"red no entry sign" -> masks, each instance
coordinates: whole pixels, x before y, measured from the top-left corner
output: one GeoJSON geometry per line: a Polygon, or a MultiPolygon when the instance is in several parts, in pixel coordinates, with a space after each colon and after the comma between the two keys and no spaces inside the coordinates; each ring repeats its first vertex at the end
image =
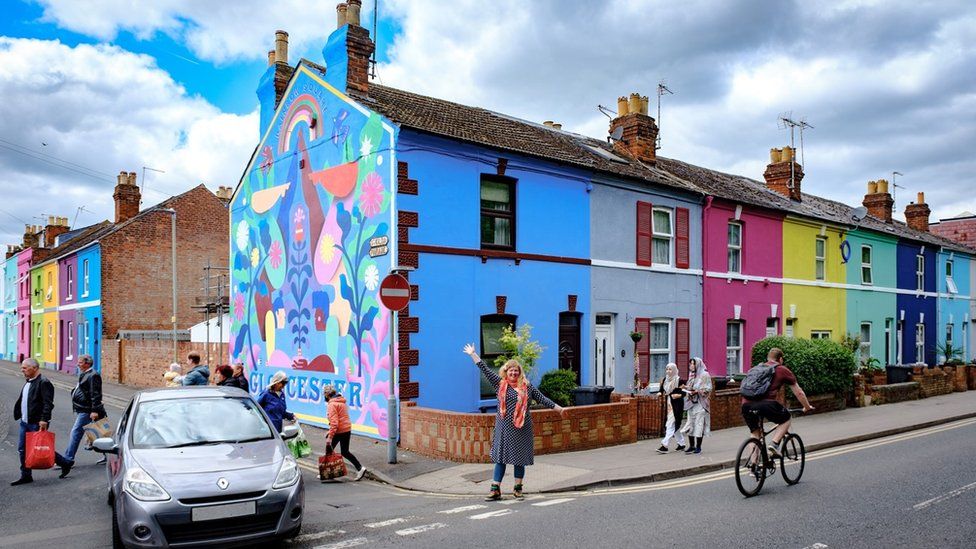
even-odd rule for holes
{"type": "Polygon", "coordinates": [[[382,304],[388,309],[394,311],[399,311],[407,307],[410,299],[410,290],[408,280],[402,276],[397,274],[390,274],[383,279],[381,284],[379,293],[382,304]]]}

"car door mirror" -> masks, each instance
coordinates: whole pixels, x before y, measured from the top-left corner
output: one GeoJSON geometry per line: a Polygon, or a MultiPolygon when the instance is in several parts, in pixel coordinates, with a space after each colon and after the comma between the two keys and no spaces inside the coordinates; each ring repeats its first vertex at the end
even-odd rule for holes
{"type": "Polygon", "coordinates": [[[291,439],[297,437],[300,431],[297,425],[287,425],[283,427],[281,434],[282,439],[286,440],[291,439]]]}
{"type": "Polygon", "coordinates": [[[93,443],[93,447],[94,451],[104,454],[118,454],[118,446],[111,437],[104,437],[96,439],[93,443]]]}

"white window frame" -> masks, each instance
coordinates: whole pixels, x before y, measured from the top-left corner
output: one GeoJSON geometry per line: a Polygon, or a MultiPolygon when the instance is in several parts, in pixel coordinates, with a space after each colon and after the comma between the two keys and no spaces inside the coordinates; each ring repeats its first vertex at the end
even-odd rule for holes
{"type": "Polygon", "coordinates": [[[68,354],[65,358],[66,360],[70,360],[74,358],[74,322],[70,321],[67,323],[68,337],[67,344],[67,348],[66,352],[72,354],[68,354]]]}
{"type": "Polygon", "coordinates": [[[65,264],[66,272],[66,299],[73,299],[73,270],[70,264],[65,264]]]}
{"type": "Polygon", "coordinates": [[[924,349],[925,335],[925,325],[922,323],[917,323],[915,333],[915,353],[916,363],[924,363],[925,359],[924,349]]]}
{"type": "Polygon", "coordinates": [[[47,324],[48,331],[47,329],[48,339],[48,352],[54,352],[54,338],[53,323],[49,322],[47,324]]]}
{"type": "Polygon", "coordinates": [[[649,381],[655,379],[653,373],[654,355],[666,355],[668,363],[672,361],[672,353],[674,345],[674,333],[671,319],[651,319],[649,322],[649,332],[648,337],[650,338],[648,342],[648,375],[649,381]],[[668,332],[668,348],[655,348],[650,346],[653,340],[653,328],[655,324],[666,325],[668,332]]]}
{"type": "Polygon", "coordinates": [[[732,273],[742,273],[742,259],[743,227],[741,223],[733,221],[729,221],[727,231],[727,272],[732,273]],[[733,227],[737,229],[738,233],[738,244],[731,243],[731,231],[733,227]],[[731,258],[734,254],[737,258],[737,269],[733,270],[731,258]]]}
{"type": "Polygon", "coordinates": [[[784,329],[784,336],[788,338],[795,338],[795,319],[791,318],[787,318],[786,323],[784,329]]]}
{"type": "Polygon", "coordinates": [[[741,374],[743,370],[743,322],[738,320],[728,320],[726,330],[726,375],[730,375],[741,374]],[[738,333],[738,346],[730,346],[729,337],[729,329],[731,325],[735,325],[738,333]],[[737,352],[737,362],[731,370],[729,367],[729,352],[737,352]]]}
{"type": "Polygon", "coordinates": [[[779,319],[776,317],[768,317],[766,323],[766,337],[773,337],[779,335],[779,319]]]}
{"type": "MultiPolygon", "coordinates": [[[[946,323],[946,347],[951,346],[953,341],[952,332],[953,334],[954,323],[946,323]]],[[[945,358],[948,360],[948,357],[945,358]]]]}
{"type": "Polygon", "coordinates": [[[957,286],[954,281],[953,277],[954,265],[953,266],[954,261],[947,259],[945,264],[946,274],[946,284],[948,292],[952,294],[958,294],[958,290],[957,286]]]}
{"type": "Polygon", "coordinates": [[[827,330],[812,330],[810,337],[812,339],[827,339],[827,340],[831,339],[831,331],[827,330]]]}
{"type": "Polygon", "coordinates": [[[861,322],[859,335],[861,339],[860,346],[860,358],[862,362],[866,362],[871,356],[872,335],[873,327],[872,322],[861,322]],[[868,338],[864,340],[865,327],[867,327],[868,338]]]}
{"type": "Polygon", "coordinates": [[[827,239],[824,237],[816,236],[815,251],[815,280],[826,280],[827,258],[827,239]],[[823,245],[823,253],[821,256],[818,248],[821,242],[823,245]]]}
{"type": "Polygon", "coordinates": [[[924,291],[924,286],[925,266],[924,255],[918,254],[920,255],[916,255],[916,279],[917,291],[924,291]]]}
{"type": "Polygon", "coordinates": [[[89,294],[89,283],[90,279],[89,274],[89,260],[84,258],[83,263],[83,288],[82,297],[87,297],[89,294]]]}
{"type": "Polygon", "coordinates": [[[668,240],[669,256],[667,263],[668,266],[674,266],[674,213],[671,208],[659,207],[653,207],[651,215],[651,227],[652,231],[651,248],[651,259],[652,265],[658,265],[663,264],[657,261],[654,252],[655,247],[654,244],[655,240],[668,240]],[[657,231],[654,218],[657,212],[667,213],[669,222],[669,233],[661,233],[657,231]]]}
{"type": "Polygon", "coordinates": [[[861,245],[861,285],[873,285],[873,271],[872,267],[873,261],[873,248],[869,245],[861,245]],[[864,252],[868,251],[868,262],[864,263],[864,252]],[[864,277],[866,273],[868,277],[864,277]]]}

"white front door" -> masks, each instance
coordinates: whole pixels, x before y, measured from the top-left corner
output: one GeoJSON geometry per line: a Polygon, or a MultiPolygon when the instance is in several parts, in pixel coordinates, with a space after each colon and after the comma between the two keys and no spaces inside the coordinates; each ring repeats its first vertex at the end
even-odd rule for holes
{"type": "Polygon", "coordinates": [[[595,374],[594,385],[605,386],[614,384],[614,371],[615,351],[613,335],[613,315],[597,314],[596,318],[594,350],[595,374]]]}

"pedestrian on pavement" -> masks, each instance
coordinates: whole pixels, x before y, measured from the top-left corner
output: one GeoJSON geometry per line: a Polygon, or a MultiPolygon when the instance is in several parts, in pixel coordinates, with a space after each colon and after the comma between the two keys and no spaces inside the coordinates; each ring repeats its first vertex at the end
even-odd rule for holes
{"type": "Polygon", "coordinates": [[[201,359],[199,353],[195,352],[190,352],[187,356],[187,361],[190,371],[182,378],[182,386],[205,385],[209,384],[210,371],[208,366],[200,363],[201,359]]]}
{"type": "Polygon", "coordinates": [[[349,450],[349,446],[351,439],[352,429],[346,399],[334,389],[333,385],[328,385],[323,388],[323,393],[327,402],[327,417],[329,425],[326,443],[333,449],[339,444],[341,455],[353,465],[357,471],[355,478],[356,482],[366,474],[367,470],[349,450]]]}
{"type": "Polygon", "coordinates": [[[507,464],[513,465],[515,481],[513,496],[518,499],[523,498],[523,486],[525,467],[534,464],[534,447],[532,418],[528,409],[530,400],[534,400],[542,405],[556,410],[563,417],[565,410],[545,396],[535,387],[529,384],[520,363],[513,359],[506,362],[497,373],[486,365],[475,351],[473,344],[466,344],[463,350],[478,367],[497,392],[498,404],[490,456],[494,466],[493,481],[487,501],[497,501],[501,499],[501,485],[507,464]]]}
{"type": "Polygon", "coordinates": [[[71,393],[73,414],[75,414],[75,420],[69,436],[69,442],[64,457],[68,461],[73,465],[80,442],[84,434],[84,426],[107,416],[102,400],[102,381],[100,375],[93,368],[93,359],[91,355],[84,354],[80,356],[78,362],[79,374],[78,383],[71,393]]]}
{"type": "Polygon", "coordinates": [[[272,377],[266,389],[259,395],[258,402],[267,414],[271,420],[273,425],[279,433],[282,431],[283,420],[295,421],[295,417],[293,413],[288,412],[284,391],[288,378],[286,374],[282,371],[278,371],[272,377]]]}
{"type": "Polygon", "coordinates": [[[240,388],[245,392],[249,392],[249,383],[247,378],[244,373],[244,366],[243,362],[239,361],[234,364],[232,372],[232,384],[240,388]]]}
{"type": "Polygon", "coordinates": [[[685,449],[684,436],[680,431],[684,410],[684,381],[679,378],[679,373],[676,363],[667,363],[665,376],[660,385],[659,393],[664,399],[667,413],[666,424],[666,433],[657,452],[663,454],[668,452],[671,439],[674,438],[677,443],[675,451],[681,451],[685,449]]]}
{"type": "Polygon", "coordinates": [[[788,431],[791,423],[791,416],[789,410],[777,400],[780,388],[785,385],[789,387],[806,412],[813,410],[803,390],[798,383],[794,374],[784,363],[784,354],[782,350],[774,347],[768,353],[766,362],[755,367],[772,366],[773,370],[769,388],[763,397],[758,400],[741,399],[741,412],[752,435],[758,439],[762,438],[759,416],[777,424],[777,428],[772,432],[771,443],[769,449],[771,457],[777,458],[781,455],[780,442],[788,431]]]}
{"type": "Polygon", "coordinates": [[[182,366],[178,363],[175,362],[170,364],[167,370],[163,375],[164,383],[166,387],[178,387],[182,386],[182,366]]]}
{"type": "Polygon", "coordinates": [[[685,454],[700,454],[702,450],[702,439],[710,434],[710,394],[712,390],[712,383],[705,364],[700,357],[694,357],[689,362],[689,375],[686,386],[689,404],[687,421],[681,431],[689,437],[689,444],[685,454]]]}
{"type": "Polygon", "coordinates": [[[221,365],[216,367],[214,375],[214,381],[216,386],[230,386],[237,387],[231,381],[233,377],[233,369],[227,365],[221,365]]]}
{"type": "MultiPolygon", "coordinates": [[[[20,470],[21,474],[18,480],[11,482],[11,486],[16,486],[33,482],[32,471],[26,467],[25,461],[26,455],[26,433],[31,432],[48,430],[54,405],[54,386],[49,380],[40,374],[40,367],[38,361],[32,358],[26,358],[20,366],[26,382],[14,406],[14,418],[19,424],[18,450],[20,461],[20,470]]],[[[65,478],[68,474],[72,467],[72,463],[59,454],[55,452],[55,464],[61,468],[60,478],[65,478]]]]}

